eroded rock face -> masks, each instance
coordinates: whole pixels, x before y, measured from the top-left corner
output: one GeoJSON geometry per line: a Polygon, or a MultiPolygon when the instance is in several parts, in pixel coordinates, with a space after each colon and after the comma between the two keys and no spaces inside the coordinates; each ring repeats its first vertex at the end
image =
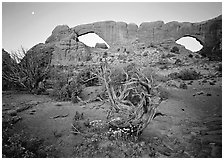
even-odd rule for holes
{"type": "Polygon", "coordinates": [[[87,61],[91,59],[91,55],[90,52],[89,47],[84,44],[81,42],[79,42],[71,39],[69,40],[62,40],[56,43],[55,42],[55,47],[52,58],[51,64],[54,65],[65,65],[63,66],[72,65],[82,61],[87,61]]]}
{"type": "Polygon", "coordinates": [[[90,48],[78,40],[79,36],[90,33],[95,33],[100,37],[112,48],[116,48],[120,46],[130,46],[143,44],[144,47],[145,44],[170,42],[175,43],[175,41],[185,36],[190,36],[195,38],[203,45],[203,49],[200,52],[200,54],[208,57],[213,60],[221,60],[222,56],[221,46],[222,30],[222,15],[213,19],[206,21],[198,23],[193,23],[185,22],[181,23],[177,22],[170,22],[165,24],[163,21],[150,22],[146,22],[142,23],[139,27],[133,23],[128,24],[124,22],[105,21],[86,24],[80,25],[70,28],[66,25],[59,25],[52,31],[52,35],[46,40],[45,44],[41,44],[42,48],[45,46],[50,46],[54,48],[52,54],[52,65],[67,65],[74,64],[80,61],[86,61],[91,59],[91,55],[90,48]]]}
{"type": "Polygon", "coordinates": [[[72,39],[76,40],[77,38],[77,34],[71,29],[66,25],[60,25],[58,26],[52,31],[52,35],[44,42],[47,43],[52,43],[57,42],[64,39],[72,39]]]}
{"type": "Polygon", "coordinates": [[[185,36],[191,36],[197,39],[204,47],[201,51],[201,54],[209,57],[214,56],[219,59],[221,58],[221,54],[220,50],[222,33],[222,16],[220,16],[210,20],[197,23],[193,23],[185,22],[181,23],[177,22],[170,22],[165,24],[163,21],[150,22],[146,22],[142,23],[139,27],[134,23],[129,24],[122,22],[107,21],[81,25],[72,28],[73,31],[79,36],[89,33],[95,33],[107,42],[111,47],[120,44],[127,44],[132,42],[137,39],[141,42],[149,43],[152,42],[160,42],[166,40],[171,40],[175,41],[185,36]]]}
{"type": "Polygon", "coordinates": [[[46,40],[44,45],[48,46],[52,46],[54,49],[52,53],[52,57],[51,64],[54,65],[65,65],[65,66],[80,62],[81,61],[86,61],[90,59],[90,52],[89,47],[84,44],[78,40],[76,32],[70,28],[66,25],[59,25],[52,31],[52,35],[46,40]]]}

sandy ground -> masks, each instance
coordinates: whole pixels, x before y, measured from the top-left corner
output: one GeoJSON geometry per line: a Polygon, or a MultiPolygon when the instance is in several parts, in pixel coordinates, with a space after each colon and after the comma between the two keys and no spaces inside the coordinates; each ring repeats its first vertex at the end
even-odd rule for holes
{"type": "MultiPolygon", "coordinates": [[[[140,138],[145,141],[150,142],[149,144],[157,150],[160,155],[156,157],[222,157],[222,102],[221,79],[214,85],[210,85],[206,83],[203,85],[199,85],[199,82],[195,80],[193,84],[189,86],[187,90],[174,88],[165,88],[169,93],[168,99],[162,102],[158,108],[158,111],[165,115],[161,116],[157,116],[152,122],[144,131],[140,138]],[[202,94],[193,96],[194,94],[200,92],[202,94]]],[[[27,134],[43,138],[46,145],[53,145],[56,149],[54,155],[56,157],[73,157],[74,153],[74,147],[83,141],[82,135],[74,135],[71,131],[71,124],[76,111],[83,112],[85,117],[87,117],[91,120],[102,119],[106,119],[106,110],[108,104],[101,105],[103,102],[96,102],[81,106],[70,102],[57,102],[51,99],[46,95],[34,95],[10,92],[3,92],[3,115],[16,107],[21,106],[25,103],[35,104],[29,108],[16,114],[23,118],[15,124],[14,127],[15,132],[23,131],[27,134]]]]}

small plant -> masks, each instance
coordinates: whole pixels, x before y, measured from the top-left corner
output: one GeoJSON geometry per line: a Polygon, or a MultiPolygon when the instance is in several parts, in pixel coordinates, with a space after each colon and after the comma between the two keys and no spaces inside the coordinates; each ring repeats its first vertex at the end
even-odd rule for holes
{"type": "Polygon", "coordinates": [[[179,48],[176,46],[174,46],[170,51],[170,52],[178,54],[181,54],[179,52],[179,48]]]}

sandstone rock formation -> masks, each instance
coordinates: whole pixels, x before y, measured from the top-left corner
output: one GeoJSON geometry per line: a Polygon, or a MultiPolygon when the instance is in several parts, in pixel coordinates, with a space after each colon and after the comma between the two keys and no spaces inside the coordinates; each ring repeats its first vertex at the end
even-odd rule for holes
{"type": "Polygon", "coordinates": [[[222,32],[222,15],[210,20],[197,23],[193,23],[185,22],[181,23],[179,22],[170,22],[165,24],[163,21],[150,22],[146,22],[142,23],[139,27],[133,23],[128,24],[123,22],[106,21],[80,25],[70,28],[68,26],[64,25],[57,26],[52,32],[52,34],[45,42],[45,44],[41,44],[43,49],[43,46],[50,46],[54,48],[52,54],[52,65],[67,65],[76,63],[80,61],[85,61],[91,59],[91,48],[79,41],[78,37],[90,33],[95,33],[105,41],[111,48],[115,48],[119,46],[131,46],[134,44],[141,44],[160,43],[169,42],[175,43],[175,41],[185,36],[190,36],[196,38],[203,46],[202,50],[199,53],[210,58],[214,60],[221,60],[222,56],[221,46],[222,32]]]}
{"type": "Polygon", "coordinates": [[[202,54],[209,57],[214,55],[220,58],[221,54],[219,47],[221,46],[222,30],[222,15],[210,20],[198,23],[182,22],[184,23],[174,22],[170,22],[165,24],[163,21],[150,22],[146,22],[142,23],[139,27],[133,23],[129,24],[122,22],[107,21],[103,22],[99,22],[88,24],[80,25],[71,29],[79,36],[89,33],[95,33],[103,39],[111,46],[119,44],[126,44],[132,42],[137,39],[141,42],[149,43],[150,42],[159,42],[167,40],[173,40],[175,41],[185,36],[190,36],[197,39],[204,47],[201,51],[201,55],[202,54]]]}

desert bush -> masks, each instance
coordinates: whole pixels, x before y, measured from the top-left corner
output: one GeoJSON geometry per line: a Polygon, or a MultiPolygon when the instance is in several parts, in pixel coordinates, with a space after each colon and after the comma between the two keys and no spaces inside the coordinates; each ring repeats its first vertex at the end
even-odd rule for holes
{"type": "Polygon", "coordinates": [[[111,84],[115,87],[114,88],[116,91],[120,85],[126,81],[126,76],[123,69],[120,67],[115,67],[117,68],[113,68],[111,71],[111,77],[110,75],[111,80],[111,84]]]}
{"type": "Polygon", "coordinates": [[[86,87],[91,86],[95,86],[99,84],[99,79],[93,74],[92,73],[96,68],[93,67],[95,66],[85,66],[87,67],[83,67],[85,68],[81,70],[76,76],[77,82],[83,84],[85,84],[86,87]]]}
{"type": "Polygon", "coordinates": [[[62,84],[60,85],[56,85],[53,89],[53,90],[50,95],[52,97],[56,99],[56,100],[65,101],[70,101],[70,100],[74,101],[74,97],[75,99],[81,92],[83,88],[83,85],[79,83],[76,82],[78,81],[73,81],[69,83],[67,81],[59,84],[62,84]],[[61,85],[64,83],[64,84],[62,87],[61,85]]]}
{"type": "Polygon", "coordinates": [[[35,137],[33,138],[31,138],[24,135],[26,134],[13,133],[15,134],[11,133],[10,135],[6,135],[5,131],[3,134],[3,144],[2,153],[3,158],[37,158],[37,157],[41,158],[45,158],[47,157],[47,153],[42,151],[41,153],[40,150],[43,145],[43,140],[40,139],[35,137]]]}
{"type": "Polygon", "coordinates": [[[14,119],[10,116],[11,117],[5,116],[3,116],[2,119],[2,158],[41,158],[52,157],[52,155],[51,155],[55,150],[54,146],[50,147],[45,145],[43,139],[36,137],[34,137],[30,135],[23,131],[15,132],[14,127],[14,119]]]}
{"type": "Polygon", "coordinates": [[[201,74],[199,73],[194,70],[184,69],[185,70],[181,70],[178,74],[178,72],[176,72],[169,74],[169,77],[173,79],[178,79],[178,78],[182,80],[196,80],[200,78],[201,74]]]}
{"type": "Polygon", "coordinates": [[[11,55],[13,63],[8,63],[7,65],[9,66],[4,66],[9,69],[7,70],[3,70],[2,77],[8,81],[18,86],[23,89],[29,90],[31,92],[38,89],[39,83],[41,82],[48,77],[50,69],[51,58],[51,54],[42,53],[40,50],[39,52],[33,51],[35,48],[34,46],[32,51],[32,48],[31,50],[27,52],[23,47],[20,51],[11,53],[11,55]]]}
{"type": "Polygon", "coordinates": [[[176,46],[175,46],[169,51],[173,53],[179,54],[179,48],[176,46]]]}
{"type": "Polygon", "coordinates": [[[95,70],[94,69],[93,65],[92,68],[89,66],[84,66],[84,68],[76,73],[67,72],[63,72],[63,70],[59,68],[55,68],[54,72],[53,70],[52,72],[53,86],[53,90],[51,94],[51,96],[57,99],[58,100],[66,101],[71,100],[74,102],[77,102],[77,96],[79,96],[83,88],[85,87],[98,85],[99,83],[99,79],[95,76],[92,74],[91,70],[95,70]]]}
{"type": "Polygon", "coordinates": [[[54,81],[53,88],[53,90],[50,95],[51,96],[57,100],[63,101],[67,101],[71,100],[72,96],[78,96],[81,92],[83,88],[83,85],[77,79],[77,77],[72,79],[69,83],[68,80],[69,79],[64,77],[67,77],[62,75],[64,74],[61,74],[61,78],[58,79],[54,81]]]}

